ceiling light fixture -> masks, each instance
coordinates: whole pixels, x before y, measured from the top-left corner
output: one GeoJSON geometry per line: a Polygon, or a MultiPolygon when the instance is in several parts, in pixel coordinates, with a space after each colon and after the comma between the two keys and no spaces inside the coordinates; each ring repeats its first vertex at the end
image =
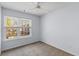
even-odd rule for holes
{"type": "MultiPolygon", "coordinates": [[[[30,11],[28,10],[40,9],[41,9],[40,2],[37,2],[35,7],[31,9],[27,9],[28,13],[30,11]]],[[[23,11],[26,12],[26,9],[23,11]]]]}
{"type": "Polygon", "coordinates": [[[37,4],[36,8],[40,9],[41,8],[40,3],[41,2],[37,2],[37,4]]]}

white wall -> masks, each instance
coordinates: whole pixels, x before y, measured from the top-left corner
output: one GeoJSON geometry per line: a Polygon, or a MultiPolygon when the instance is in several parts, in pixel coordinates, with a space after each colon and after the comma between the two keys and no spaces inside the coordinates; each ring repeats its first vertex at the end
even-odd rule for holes
{"type": "Polygon", "coordinates": [[[42,30],[41,34],[42,33],[41,35],[42,41],[47,43],[48,44],[56,47],[63,50],[68,52],[74,55],[79,55],[79,6],[72,6],[68,7],[62,8],[53,12],[49,13],[41,18],[41,29],[42,27],[41,32],[42,30]]]}
{"type": "Polygon", "coordinates": [[[0,6],[0,55],[1,53],[1,4],[0,6]]]}
{"type": "MultiPolygon", "coordinates": [[[[40,35],[39,32],[40,34],[39,29],[39,25],[40,27],[39,22],[39,17],[35,15],[27,14],[17,11],[8,9],[6,8],[2,8],[2,18],[4,18],[4,16],[9,16],[20,17],[28,19],[31,19],[32,21],[32,37],[28,38],[19,39],[13,40],[8,41],[10,40],[6,41],[5,42],[3,36],[2,39],[3,37],[2,44],[2,50],[4,50],[12,48],[23,45],[35,42],[39,41],[40,37],[38,36],[40,35]]],[[[2,31],[3,33],[2,34],[4,37],[4,27],[2,25],[3,30],[2,31]]],[[[2,22],[3,24],[3,21],[2,22]]]]}

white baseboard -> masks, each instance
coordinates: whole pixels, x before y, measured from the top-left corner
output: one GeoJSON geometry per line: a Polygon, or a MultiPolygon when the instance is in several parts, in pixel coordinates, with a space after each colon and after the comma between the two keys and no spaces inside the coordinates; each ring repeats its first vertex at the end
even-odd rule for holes
{"type": "Polygon", "coordinates": [[[75,54],[65,50],[65,49],[60,48],[47,42],[43,41],[40,42],[43,42],[49,45],[61,50],[66,52],[74,56],[79,56],[75,54]]]}

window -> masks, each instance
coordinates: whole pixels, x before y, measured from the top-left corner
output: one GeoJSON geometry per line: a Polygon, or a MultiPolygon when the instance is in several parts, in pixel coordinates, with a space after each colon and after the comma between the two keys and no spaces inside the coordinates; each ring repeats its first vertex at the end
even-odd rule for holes
{"type": "Polygon", "coordinates": [[[7,16],[5,16],[4,21],[5,26],[4,24],[5,30],[5,39],[9,40],[7,39],[13,39],[25,36],[28,37],[26,36],[30,36],[31,33],[32,21],[28,19],[20,18],[13,17],[7,16]]]}
{"type": "Polygon", "coordinates": [[[21,24],[22,25],[20,29],[20,35],[23,36],[31,34],[30,33],[29,28],[30,30],[29,21],[27,20],[23,20],[21,24]]]}

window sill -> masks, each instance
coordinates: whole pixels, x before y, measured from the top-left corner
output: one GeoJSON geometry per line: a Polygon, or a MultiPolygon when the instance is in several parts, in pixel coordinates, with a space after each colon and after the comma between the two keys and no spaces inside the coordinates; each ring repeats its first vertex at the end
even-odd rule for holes
{"type": "Polygon", "coordinates": [[[11,39],[4,39],[4,41],[9,41],[16,40],[23,39],[27,39],[33,37],[30,35],[26,36],[19,36],[15,38],[11,39]]]}

